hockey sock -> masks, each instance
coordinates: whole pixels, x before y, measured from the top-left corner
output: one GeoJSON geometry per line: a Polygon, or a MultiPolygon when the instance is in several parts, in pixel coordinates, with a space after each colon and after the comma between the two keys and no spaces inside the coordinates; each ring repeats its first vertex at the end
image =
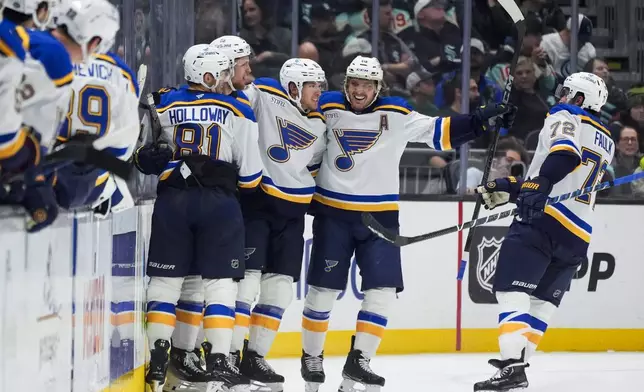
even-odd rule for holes
{"type": "Polygon", "coordinates": [[[261,271],[255,270],[246,270],[244,278],[238,284],[238,290],[237,299],[235,305],[235,324],[230,352],[242,351],[243,347],[244,341],[249,332],[251,312],[251,304],[255,301],[260,287],[261,271]]]}
{"type": "Polygon", "coordinates": [[[146,314],[147,324],[147,334],[149,342],[149,347],[154,347],[154,342],[160,339],[170,341],[175,325],[175,305],[179,299],[183,278],[151,277],[147,291],[147,310],[146,314]]]}
{"type": "Polygon", "coordinates": [[[531,332],[531,325],[532,317],[529,313],[530,307],[530,298],[528,294],[521,292],[497,292],[496,297],[500,308],[499,319],[499,343],[501,358],[502,360],[511,359],[521,359],[522,352],[527,345],[528,337],[531,332]]]}
{"type": "Polygon", "coordinates": [[[319,356],[323,351],[329,324],[330,314],[340,291],[311,286],[306,296],[302,320],[302,346],[304,351],[311,356],[319,356]]]}
{"type": "Polygon", "coordinates": [[[380,288],[365,291],[365,297],[362,304],[362,308],[357,317],[356,330],[356,335],[354,349],[359,350],[368,358],[374,357],[385,331],[387,323],[387,315],[396,296],[395,288],[380,288]]]}
{"type": "Polygon", "coordinates": [[[181,349],[190,351],[194,348],[202,322],[204,306],[204,302],[203,285],[201,276],[193,276],[185,277],[182,287],[180,298],[176,308],[176,326],[172,338],[173,346],[181,349]]]}
{"type": "MultiPolygon", "coordinates": [[[[195,349],[199,350],[202,348],[201,344],[205,341],[205,337],[203,325],[203,312],[202,315],[202,319],[198,330],[196,342],[195,340],[195,349]]],[[[204,307],[204,314],[205,312],[205,305],[204,307]]]]}
{"type": "Polygon", "coordinates": [[[253,310],[250,326],[249,350],[255,351],[258,355],[263,356],[267,355],[278,331],[284,311],[284,309],[272,305],[257,304],[253,310]]]}
{"type": "Polygon", "coordinates": [[[212,346],[212,353],[220,353],[228,355],[231,346],[235,316],[234,304],[237,293],[237,284],[231,279],[205,279],[204,282],[206,307],[203,321],[205,337],[212,346]]]}
{"type": "Polygon", "coordinates": [[[546,331],[551,318],[557,308],[555,305],[549,302],[541,300],[535,297],[530,297],[530,314],[531,318],[530,323],[531,331],[526,335],[528,340],[527,344],[525,361],[527,362],[535,352],[542,338],[546,331]]]}
{"type": "Polygon", "coordinates": [[[134,291],[135,282],[133,277],[119,276],[113,276],[112,280],[113,298],[113,302],[111,302],[111,323],[118,332],[120,340],[133,340],[135,332],[134,322],[136,317],[135,302],[129,298],[134,291]]]}
{"type": "Polygon", "coordinates": [[[291,303],[293,296],[293,278],[285,275],[272,273],[262,274],[260,289],[260,297],[258,303],[253,310],[250,326],[249,349],[255,352],[261,356],[266,356],[270,349],[276,336],[285,310],[291,303]]]}

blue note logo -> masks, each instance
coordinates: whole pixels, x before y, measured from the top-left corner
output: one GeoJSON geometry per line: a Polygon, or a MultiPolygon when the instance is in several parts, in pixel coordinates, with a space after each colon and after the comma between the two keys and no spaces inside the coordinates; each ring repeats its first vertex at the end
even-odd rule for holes
{"type": "Polygon", "coordinates": [[[268,156],[273,160],[280,163],[284,163],[290,159],[290,150],[303,150],[311,146],[317,140],[317,136],[297,125],[284,119],[278,117],[276,118],[280,137],[280,144],[276,144],[269,147],[267,151],[268,156]]]}
{"type": "Polygon", "coordinates": [[[333,132],[340,148],[342,150],[342,154],[336,157],[334,162],[337,169],[344,172],[351,170],[354,166],[355,162],[354,163],[353,155],[366,151],[373,147],[382,133],[382,131],[353,129],[334,129],[333,132]]]}
{"type": "Polygon", "coordinates": [[[244,251],[245,260],[249,260],[252,254],[254,254],[256,250],[256,248],[245,248],[244,251]]]}
{"type": "Polygon", "coordinates": [[[325,272],[331,272],[332,269],[340,263],[338,262],[340,261],[334,260],[325,259],[326,267],[324,268],[325,272]]]}

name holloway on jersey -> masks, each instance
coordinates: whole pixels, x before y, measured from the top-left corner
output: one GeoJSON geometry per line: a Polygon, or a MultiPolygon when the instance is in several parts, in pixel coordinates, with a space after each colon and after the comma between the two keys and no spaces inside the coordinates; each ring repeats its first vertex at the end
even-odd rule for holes
{"type": "Polygon", "coordinates": [[[175,169],[180,166],[182,156],[194,154],[206,155],[213,159],[235,164],[238,168],[238,186],[243,189],[253,189],[259,185],[262,175],[262,165],[258,147],[258,129],[254,113],[245,100],[220,94],[193,90],[184,85],[177,89],[164,92],[161,96],[157,110],[162,128],[160,139],[172,147],[174,153],[173,160],[169,162],[159,177],[161,181],[166,180],[175,169]]]}
{"type": "Polygon", "coordinates": [[[317,174],[326,145],[326,126],[324,116],[316,111],[302,113],[288,98],[287,93],[277,80],[269,78],[259,78],[247,88],[245,92],[257,117],[260,128],[259,143],[264,170],[261,185],[263,191],[274,198],[273,204],[281,214],[289,216],[300,216],[306,213],[315,191],[315,181],[313,177],[317,174]]]}
{"type": "MultiPolygon", "coordinates": [[[[581,160],[580,165],[554,186],[550,194],[555,196],[594,185],[600,182],[606,169],[613,159],[615,146],[610,133],[597,118],[579,107],[566,104],[558,104],[551,109],[539,136],[539,142],[526,178],[533,178],[537,176],[544,161],[551,152],[564,151],[578,155],[581,160]]],[[[546,206],[544,218],[535,222],[569,246],[582,254],[586,253],[592,232],[590,218],[594,209],[596,192],[552,205],[546,206]]]]}
{"type": "Polygon", "coordinates": [[[451,118],[429,117],[413,110],[404,99],[397,97],[381,97],[366,111],[358,114],[351,111],[342,92],[324,92],[320,99],[320,108],[326,118],[327,128],[329,133],[327,147],[316,182],[317,186],[314,198],[315,206],[345,215],[353,215],[356,220],[360,216],[354,212],[367,211],[378,213],[380,221],[385,225],[398,226],[399,175],[398,164],[408,142],[422,142],[437,150],[447,150],[452,148],[452,138],[455,134],[451,118]]]}

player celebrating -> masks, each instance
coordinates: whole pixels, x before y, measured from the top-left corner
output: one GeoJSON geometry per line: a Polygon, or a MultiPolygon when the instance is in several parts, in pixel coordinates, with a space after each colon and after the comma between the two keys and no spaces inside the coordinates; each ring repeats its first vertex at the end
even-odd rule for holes
{"type": "Polygon", "coordinates": [[[383,86],[383,72],[377,58],[357,56],[347,68],[344,92],[325,92],[320,99],[320,107],[326,118],[329,133],[326,152],[316,180],[317,186],[314,198],[313,248],[307,279],[311,286],[306,297],[302,323],[303,337],[302,375],[307,384],[307,391],[316,391],[325,378],[322,363],[322,353],[331,310],[339,293],[346,288],[351,256],[355,252],[362,279],[363,300],[362,308],[357,317],[357,332],[343,370],[342,392],[355,391],[355,383],[363,384],[368,391],[377,391],[384,385],[385,379],[371,371],[369,361],[375,354],[387,323],[387,318],[396,296],[403,288],[400,249],[371,233],[361,222],[361,212],[371,211],[384,226],[391,228],[398,228],[398,163],[408,141],[424,142],[436,150],[449,150],[487,132],[493,121],[500,117],[503,126],[509,129],[514,113],[513,107],[495,104],[478,108],[470,115],[459,115],[445,118],[425,116],[415,111],[401,98],[379,96],[383,86]]]}
{"type": "MultiPolygon", "coordinates": [[[[209,371],[201,381],[216,381],[238,389],[248,385],[249,381],[230,365],[227,358],[231,341],[234,322],[234,306],[237,290],[235,279],[242,279],[244,272],[243,218],[235,193],[238,187],[252,189],[261,181],[262,166],[257,145],[257,127],[254,115],[250,107],[229,96],[232,61],[224,55],[207,50],[194,61],[192,74],[200,77],[188,86],[162,95],[158,110],[162,127],[161,142],[170,145],[173,153],[162,170],[158,166],[162,159],[141,160],[140,152],[157,147],[148,147],[137,150],[137,163],[145,174],[160,173],[157,199],[154,208],[147,273],[151,277],[147,293],[147,332],[151,350],[151,363],[145,379],[155,392],[164,382],[168,358],[169,341],[175,324],[175,306],[178,302],[184,277],[188,275],[192,264],[196,263],[203,279],[206,308],[203,329],[210,345],[206,359],[209,371]]],[[[175,347],[171,354],[173,361],[184,361],[192,350],[180,350],[175,347]]],[[[167,151],[158,149],[160,155],[167,151]]]]}
{"type": "Polygon", "coordinates": [[[580,264],[585,260],[592,230],[588,222],[594,208],[596,194],[583,196],[546,206],[549,195],[558,195],[594,185],[600,181],[614,154],[614,143],[608,130],[600,122],[598,113],[607,100],[607,88],[602,78],[590,73],[580,72],[567,77],[557,93],[561,98],[558,104],[551,109],[540,133],[537,149],[525,181],[511,177],[496,180],[478,187],[476,191],[481,194],[487,208],[491,209],[510,201],[518,203],[518,216],[512,223],[501,247],[495,275],[494,288],[499,306],[499,343],[501,360],[493,359],[488,362],[499,370],[491,379],[474,384],[474,391],[508,391],[526,388],[528,384],[525,369],[545,331],[554,312],[559,305],[580,264]]]}
{"type": "MultiPolygon", "coordinates": [[[[292,283],[300,278],[304,238],[304,218],[315,189],[315,182],[312,174],[317,170],[326,146],[326,127],[324,117],[316,111],[319,97],[326,84],[325,74],[321,67],[312,60],[295,58],[284,62],[280,72],[280,81],[268,78],[258,78],[245,91],[258,118],[258,124],[262,131],[259,140],[264,169],[260,192],[242,198],[242,210],[244,214],[246,231],[246,278],[240,282],[236,306],[238,320],[236,325],[250,325],[250,337],[240,365],[240,371],[253,380],[266,384],[274,391],[282,391],[284,378],[273,370],[264,358],[267,354],[275,338],[284,312],[291,302],[293,293],[292,283]],[[259,289],[260,293],[258,302],[251,313],[249,309],[259,289]],[[255,277],[261,276],[261,283],[255,277]]],[[[240,334],[234,337],[240,340],[233,342],[234,359],[240,358],[238,348],[242,345],[244,336],[240,334]]]]}

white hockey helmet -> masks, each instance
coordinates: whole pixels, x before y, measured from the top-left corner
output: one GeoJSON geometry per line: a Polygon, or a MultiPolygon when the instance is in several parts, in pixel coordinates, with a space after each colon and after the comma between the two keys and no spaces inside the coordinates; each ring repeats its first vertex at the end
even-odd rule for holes
{"type": "Polygon", "coordinates": [[[83,59],[87,59],[91,54],[98,53],[104,53],[108,51],[114,43],[116,35],[120,27],[120,20],[119,13],[116,7],[106,0],[66,0],[62,4],[57,20],[58,26],[65,26],[69,35],[75,42],[81,46],[83,55],[83,59]],[[100,38],[101,40],[94,53],[88,53],[87,46],[94,37],[100,38]]]}
{"type": "Polygon", "coordinates": [[[557,88],[556,95],[559,98],[566,97],[569,102],[578,94],[583,94],[584,100],[580,107],[583,109],[589,109],[598,113],[606,103],[608,98],[608,92],[607,87],[603,79],[593,73],[583,72],[579,72],[571,75],[566,78],[562,85],[557,88]]]}
{"type": "Polygon", "coordinates": [[[349,65],[347,68],[344,83],[345,95],[349,100],[348,89],[348,82],[351,78],[375,81],[377,84],[375,98],[366,106],[370,106],[377,99],[383,84],[383,71],[380,63],[378,59],[374,57],[357,56],[349,65]]]}
{"type": "Polygon", "coordinates": [[[201,53],[205,51],[209,48],[209,44],[198,44],[190,47],[185,53],[182,61],[184,69],[184,77],[186,81],[196,83],[201,83],[198,77],[194,74],[194,70],[193,65],[196,60],[201,53]]]}
{"type": "Polygon", "coordinates": [[[324,70],[320,67],[318,63],[312,60],[300,58],[294,58],[286,61],[281,68],[280,73],[280,82],[282,86],[287,93],[288,97],[300,110],[305,111],[301,106],[302,90],[305,82],[317,82],[322,84],[322,90],[326,89],[326,79],[324,70]],[[293,83],[297,86],[298,94],[296,98],[292,98],[290,94],[289,83],[293,83]]]}
{"type": "Polygon", "coordinates": [[[192,65],[192,74],[195,78],[194,83],[198,83],[214,92],[221,82],[227,82],[232,89],[232,84],[231,80],[234,66],[232,60],[226,55],[212,50],[212,48],[210,48],[205,51],[201,52],[194,61],[192,65]],[[213,86],[208,86],[203,79],[206,73],[212,74],[216,81],[213,86]]]}
{"type": "Polygon", "coordinates": [[[233,62],[240,58],[247,56],[251,56],[252,52],[250,45],[243,39],[237,36],[231,35],[226,35],[213,40],[210,45],[212,49],[229,57],[233,62]]]}
{"type": "Polygon", "coordinates": [[[54,10],[56,0],[4,0],[2,3],[3,8],[7,8],[25,15],[31,15],[35,25],[39,29],[44,31],[51,22],[54,15],[53,8],[54,10]],[[38,8],[43,2],[48,8],[48,14],[46,20],[42,21],[38,20],[37,13],[38,8]]]}

